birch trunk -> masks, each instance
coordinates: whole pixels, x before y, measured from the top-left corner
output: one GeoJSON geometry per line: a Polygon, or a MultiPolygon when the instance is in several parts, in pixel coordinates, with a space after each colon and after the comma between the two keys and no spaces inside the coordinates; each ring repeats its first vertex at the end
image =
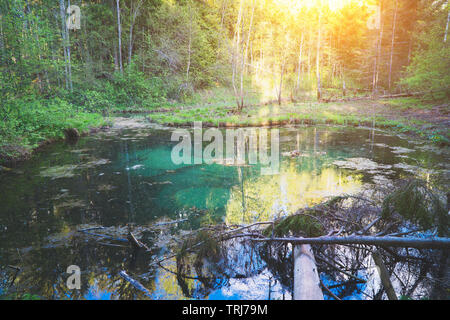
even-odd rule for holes
{"type": "MultiPolygon", "coordinates": [[[[69,85],[69,89],[72,93],[73,89],[72,83],[71,64],[71,54],[70,41],[70,37],[68,29],[66,24],[64,20],[64,25],[66,33],[67,48],[68,66],[69,85]]],[[[70,0],[68,0],[68,7],[70,7],[70,0]]]]}
{"type": "Polygon", "coordinates": [[[191,54],[192,36],[192,21],[191,6],[191,2],[189,2],[189,15],[190,19],[189,24],[189,33],[188,38],[189,36],[188,45],[188,58],[186,72],[186,83],[190,82],[189,81],[189,74],[191,62],[191,54]]]}
{"type": "Polygon", "coordinates": [[[233,47],[232,64],[232,84],[237,104],[238,108],[240,110],[240,106],[239,95],[237,91],[236,84],[236,77],[238,61],[238,57],[240,42],[240,28],[242,17],[242,12],[243,0],[241,0],[240,3],[238,15],[235,30],[233,42],[234,43],[233,47]]]}
{"type": "Polygon", "coordinates": [[[63,48],[64,56],[65,78],[65,88],[69,90],[68,71],[68,61],[67,57],[66,40],[66,34],[65,13],[65,7],[64,0],[59,0],[60,6],[61,27],[62,44],[63,48]]]}
{"type": "Polygon", "coordinates": [[[296,87],[296,91],[300,90],[299,89],[301,80],[300,80],[302,68],[302,55],[303,47],[304,35],[302,32],[301,38],[299,52],[298,67],[297,82],[296,87]]]}
{"type": "Polygon", "coordinates": [[[398,5],[398,0],[395,0],[395,5],[393,22],[393,26],[391,43],[390,60],[389,68],[389,72],[388,85],[389,91],[391,91],[391,87],[392,71],[393,58],[394,46],[395,38],[396,24],[398,5]]]}
{"type": "Polygon", "coordinates": [[[380,4],[381,8],[380,9],[380,30],[378,47],[377,58],[377,65],[375,79],[375,91],[378,92],[379,70],[381,63],[382,40],[383,37],[384,23],[382,14],[383,10],[382,4],[383,6],[383,1],[381,1],[380,4]]]}
{"type": "Polygon", "coordinates": [[[449,25],[450,15],[450,10],[449,10],[447,18],[446,28],[444,38],[444,42],[448,41],[447,40],[448,29],[449,25]]]}
{"type": "Polygon", "coordinates": [[[317,268],[311,246],[307,244],[294,246],[294,281],[293,300],[324,300],[323,294],[320,288],[320,280],[318,275],[317,268]]]}
{"type": "Polygon", "coordinates": [[[116,0],[117,17],[118,33],[118,47],[119,65],[119,69],[122,74],[123,72],[122,58],[121,45],[121,32],[120,13],[120,0],[116,0]]]}
{"type": "Polygon", "coordinates": [[[140,9],[141,3],[142,5],[142,0],[139,0],[136,6],[133,11],[132,22],[131,20],[129,35],[128,55],[128,64],[131,65],[132,51],[132,46],[133,32],[134,24],[140,9]]]}
{"type": "Polygon", "coordinates": [[[317,100],[320,101],[321,97],[321,88],[320,69],[320,52],[321,32],[321,16],[322,12],[321,11],[321,6],[320,8],[319,14],[318,31],[317,47],[316,58],[316,67],[317,87],[317,100]]]}
{"type": "Polygon", "coordinates": [[[285,69],[285,59],[284,55],[282,59],[283,59],[281,67],[281,72],[280,76],[279,89],[277,91],[277,100],[279,105],[281,105],[282,95],[282,88],[283,80],[285,69]]]}
{"type": "Polygon", "coordinates": [[[245,68],[248,52],[249,43],[250,43],[251,32],[253,21],[255,5],[255,1],[252,1],[252,10],[249,28],[247,36],[247,39],[245,47],[245,51],[243,50],[242,62],[240,80],[240,105],[239,110],[243,110],[242,109],[244,105],[244,74],[245,68]]]}

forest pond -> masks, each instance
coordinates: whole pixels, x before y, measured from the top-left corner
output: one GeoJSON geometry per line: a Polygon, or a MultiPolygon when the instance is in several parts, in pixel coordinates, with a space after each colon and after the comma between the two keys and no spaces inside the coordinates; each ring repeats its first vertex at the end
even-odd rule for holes
{"type": "MultiPolygon", "coordinates": [[[[379,185],[388,186],[399,179],[415,176],[446,189],[450,184],[448,149],[441,149],[422,142],[368,128],[350,128],[334,126],[296,126],[280,128],[280,173],[273,175],[262,175],[258,165],[230,166],[220,164],[176,165],[171,161],[171,151],[176,142],[171,142],[171,129],[149,124],[133,128],[124,126],[84,137],[74,144],[60,142],[46,147],[31,160],[11,170],[0,172],[0,293],[7,289],[15,272],[10,265],[22,268],[14,282],[15,291],[34,294],[47,299],[180,299],[185,298],[210,299],[291,299],[291,292],[260,260],[251,273],[238,272],[247,252],[237,249],[234,272],[219,273],[207,284],[193,277],[181,283],[176,274],[176,257],[170,258],[172,244],[189,231],[213,224],[243,225],[291,214],[299,208],[316,204],[330,197],[343,194],[355,194],[379,185]],[[135,256],[125,243],[110,241],[109,237],[124,238],[130,227],[151,250],[135,256]],[[68,290],[66,268],[75,264],[81,268],[81,290],[68,290]],[[145,295],[128,284],[118,273],[124,269],[150,291],[145,295]],[[163,268],[150,263],[168,256],[163,268]],[[76,231],[95,227],[90,234],[76,231]],[[102,233],[109,236],[103,238],[93,235],[102,233]]],[[[366,283],[344,297],[363,299],[366,283]]]]}

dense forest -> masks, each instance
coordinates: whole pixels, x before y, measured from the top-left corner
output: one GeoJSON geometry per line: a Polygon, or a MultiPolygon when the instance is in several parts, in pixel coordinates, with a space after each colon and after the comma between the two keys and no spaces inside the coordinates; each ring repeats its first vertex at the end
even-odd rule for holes
{"type": "Polygon", "coordinates": [[[64,128],[76,126],[82,130],[89,125],[102,125],[100,113],[137,108],[150,109],[172,104],[189,102],[199,91],[214,88],[229,88],[232,95],[231,103],[239,110],[246,106],[248,95],[257,94],[260,101],[305,101],[338,99],[347,96],[424,92],[434,98],[442,98],[449,94],[450,53],[447,38],[450,13],[447,1],[439,0],[296,1],[291,0],[110,0],[89,1],[1,0],[0,5],[0,83],[1,115],[0,132],[3,156],[18,152],[17,146],[34,147],[42,140],[61,136],[64,128]]]}

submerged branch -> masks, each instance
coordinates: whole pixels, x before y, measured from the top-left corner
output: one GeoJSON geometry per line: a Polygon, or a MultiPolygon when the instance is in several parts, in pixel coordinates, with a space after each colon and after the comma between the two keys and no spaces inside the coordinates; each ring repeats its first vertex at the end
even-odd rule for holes
{"type": "Polygon", "coordinates": [[[122,271],[119,272],[120,276],[126,280],[128,282],[134,287],[145,294],[146,296],[151,298],[151,294],[149,290],[147,289],[138,281],[129,276],[126,272],[122,270],[122,271]]]}

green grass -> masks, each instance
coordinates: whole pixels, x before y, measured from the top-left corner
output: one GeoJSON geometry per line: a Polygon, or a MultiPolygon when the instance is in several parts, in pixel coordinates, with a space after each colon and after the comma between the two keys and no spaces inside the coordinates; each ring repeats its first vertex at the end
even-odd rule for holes
{"type": "MultiPolygon", "coordinates": [[[[185,109],[178,109],[171,113],[153,113],[148,116],[153,121],[162,124],[191,126],[193,121],[201,121],[215,126],[219,125],[236,126],[254,126],[276,124],[298,123],[303,124],[329,124],[349,126],[372,126],[373,124],[378,128],[389,129],[397,133],[409,134],[421,137],[437,144],[448,144],[449,140],[446,137],[446,133],[436,129],[433,130],[425,129],[427,123],[419,119],[399,117],[395,119],[391,119],[381,115],[372,116],[367,114],[352,113],[344,110],[340,111],[340,105],[334,105],[338,107],[333,109],[330,104],[322,103],[285,103],[281,107],[275,104],[271,105],[245,107],[241,114],[232,114],[233,108],[216,105],[203,106],[195,108],[185,109]]],[[[409,104],[413,100],[409,99],[398,102],[399,105],[405,105],[407,100],[409,104]]]]}
{"type": "Polygon", "coordinates": [[[406,97],[402,98],[397,98],[393,99],[381,100],[379,102],[385,105],[388,105],[402,111],[410,110],[411,109],[422,110],[431,109],[436,103],[433,101],[418,98],[412,97],[406,97]]]}

